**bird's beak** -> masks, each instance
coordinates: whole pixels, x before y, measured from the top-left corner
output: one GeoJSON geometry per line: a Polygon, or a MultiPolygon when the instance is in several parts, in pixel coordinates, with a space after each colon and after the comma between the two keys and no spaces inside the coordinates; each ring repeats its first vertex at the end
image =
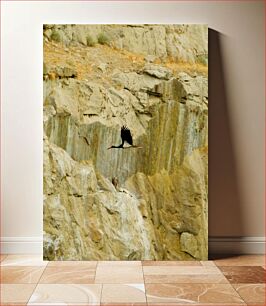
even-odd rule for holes
{"type": "Polygon", "coordinates": [[[111,149],[111,147],[108,147],[107,150],[111,149]]]}

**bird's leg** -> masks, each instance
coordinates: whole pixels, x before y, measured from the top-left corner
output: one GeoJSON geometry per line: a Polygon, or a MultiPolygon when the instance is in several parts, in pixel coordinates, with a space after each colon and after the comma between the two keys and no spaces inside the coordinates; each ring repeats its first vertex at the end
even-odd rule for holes
{"type": "Polygon", "coordinates": [[[133,146],[125,147],[124,148],[124,149],[137,148],[137,149],[144,148],[142,146],[132,145],[133,146]]]}

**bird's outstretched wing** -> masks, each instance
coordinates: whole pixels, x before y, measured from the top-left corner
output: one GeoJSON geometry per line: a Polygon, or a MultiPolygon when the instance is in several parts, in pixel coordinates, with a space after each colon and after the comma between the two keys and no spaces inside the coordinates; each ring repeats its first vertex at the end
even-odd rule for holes
{"type": "Polygon", "coordinates": [[[132,136],[130,131],[126,126],[122,126],[121,131],[121,136],[123,144],[125,142],[126,142],[131,145],[133,145],[133,143],[132,136]]]}

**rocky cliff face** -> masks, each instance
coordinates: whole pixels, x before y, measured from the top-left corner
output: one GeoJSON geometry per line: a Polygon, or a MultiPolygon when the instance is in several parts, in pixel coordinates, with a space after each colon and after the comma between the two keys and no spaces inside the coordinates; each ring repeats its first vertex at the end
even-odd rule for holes
{"type": "Polygon", "coordinates": [[[120,25],[74,26],[46,25],[44,29],[44,239],[44,258],[49,259],[87,259],[91,260],[112,259],[207,259],[207,192],[208,102],[206,61],[198,54],[207,54],[207,28],[203,26],[176,26],[148,25],[128,26],[120,25]],[[142,148],[106,149],[112,145],[121,144],[120,131],[121,125],[127,125],[133,135],[134,142],[142,148]]]}
{"type": "Polygon", "coordinates": [[[68,46],[72,44],[80,44],[86,46],[90,45],[97,41],[100,35],[101,42],[108,42],[109,45],[118,49],[124,49],[139,54],[154,55],[161,58],[172,57],[180,61],[191,62],[202,62],[207,60],[208,47],[207,45],[208,29],[207,25],[145,25],[137,24],[135,25],[45,25],[44,30],[44,37],[50,40],[54,40],[68,46]]]}

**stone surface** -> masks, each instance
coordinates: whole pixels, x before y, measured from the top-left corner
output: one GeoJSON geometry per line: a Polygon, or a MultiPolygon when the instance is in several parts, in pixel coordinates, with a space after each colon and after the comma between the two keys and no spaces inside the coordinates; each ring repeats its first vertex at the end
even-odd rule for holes
{"type": "Polygon", "coordinates": [[[28,305],[52,305],[56,304],[71,305],[100,305],[101,289],[102,289],[101,285],[95,284],[38,284],[35,289],[33,294],[28,301],[28,305]]]}
{"type": "Polygon", "coordinates": [[[207,207],[208,195],[208,104],[207,75],[195,65],[197,52],[206,51],[207,28],[203,26],[156,26],[150,25],[126,26],[100,25],[90,26],[52,25],[44,30],[58,31],[61,41],[52,40],[45,44],[44,61],[44,114],[44,258],[51,260],[61,259],[70,260],[146,260],[184,260],[207,259],[208,234],[207,229],[208,211],[207,207]],[[111,145],[121,144],[120,129],[122,125],[127,125],[133,136],[133,142],[142,148],[113,149],[107,150],[111,145]],[[94,40],[102,31],[108,35],[111,46],[96,45],[88,47],[84,41],[89,34],[94,40]],[[188,59],[187,69],[182,61],[177,71],[178,60],[174,64],[166,59],[170,56],[180,56],[188,59]],[[165,59],[155,64],[146,62],[137,52],[165,59]],[[179,52],[176,46],[180,40],[179,52]]]}
{"type": "Polygon", "coordinates": [[[158,66],[160,65],[148,64],[147,66],[146,64],[143,70],[144,72],[145,73],[149,75],[153,76],[159,79],[164,79],[169,80],[172,76],[172,74],[170,70],[164,67],[158,66]]]}
{"type": "Polygon", "coordinates": [[[256,305],[256,303],[263,303],[265,304],[266,295],[265,288],[265,284],[233,284],[233,286],[244,301],[251,304],[256,305]]]}
{"type": "Polygon", "coordinates": [[[157,60],[155,59],[159,59],[155,56],[153,55],[149,55],[145,56],[145,61],[151,63],[155,62],[157,60]]]}
{"type": "Polygon", "coordinates": [[[147,301],[153,305],[159,303],[162,305],[185,305],[189,304],[193,305],[241,305],[245,306],[244,302],[233,288],[228,284],[147,284],[146,289],[147,301]]]}
{"type": "Polygon", "coordinates": [[[124,49],[135,53],[147,55],[153,55],[162,58],[171,57],[181,61],[196,62],[202,62],[206,64],[206,60],[208,47],[207,41],[208,35],[208,29],[207,25],[140,25],[50,25],[49,29],[45,30],[45,37],[53,41],[60,42],[67,46],[71,44],[77,44],[86,45],[88,35],[92,39],[97,42],[99,35],[103,34],[107,36],[111,45],[119,49],[124,49]]]}
{"type": "Polygon", "coordinates": [[[182,232],[180,236],[180,240],[181,250],[190,254],[194,257],[197,258],[198,256],[198,251],[197,253],[198,248],[197,244],[197,240],[194,236],[194,235],[188,232],[182,232]]]}
{"type": "Polygon", "coordinates": [[[265,270],[260,266],[233,266],[235,267],[229,266],[220,266],[219,268],[223,273],[230,283],[236,284],[244,283],[248,284],[251,283],[253,284],[258,283],[265,283],[265,270]]]}

